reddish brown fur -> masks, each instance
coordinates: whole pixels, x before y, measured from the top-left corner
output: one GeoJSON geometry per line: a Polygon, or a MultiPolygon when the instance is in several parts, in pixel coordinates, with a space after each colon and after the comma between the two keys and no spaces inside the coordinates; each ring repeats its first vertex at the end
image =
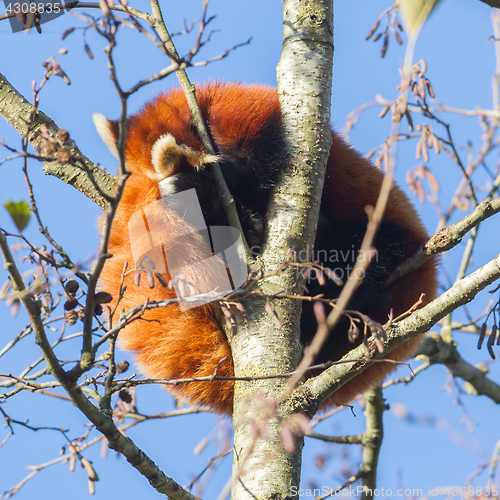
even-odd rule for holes
{"type": "MultiPolygon", "coordinates": [[[[171,379],[212,375],[223,358],[218,373],[221,377],[234,374],[231,353],[226,339],[214,317],[210,306],[202,306],[182,312],[176,304],[168,307],[146,311],[142,319],[136,320],[120,332],[120,345],[134,353],[142,370],[149,377],[171,379]]],[[[130,118],[126,150],[127,166],[131,173],[112,228],[109,250],[113,256],[107,263],[101,276],[101,287],[117,298],[122,270],[126,260],[131,267],[133,261],[128,236],[128,221],[135,212],[160,198],[157,181],[152,179],[151,148],[160,135],[171,133],[178,142],[195,149],[202,149],[199,139],[192,131],[190,115],[183,92],[174,90],[158,97],[139,113],[130,118]]],[[[212,84],[198,89],[197,94],[203,114],[210,123],[212,135],[218,144],[228,149],[245,148],[269,121],[279,119],[279,106],[275,89],[231,84],[212,84]]],[[[365,205],[375,205],[383,175],[334,134],[325,183],[328,213],[334,222],[343,224],[366,220],[365,205]]],[[[436,290],[436,275],[434,262],[430,262],[388,288],[386,306],[373,319],[384,322],[391,307],[397,316],[411,307],[424,292],[426,303],[433,298],[436,290]]],[[[184,383],[168,390],[195,404],[209,405],[218,412],[232,413],[233,382],[184,383]]],[[[363,372],[336,392],[324,405],[346,404],[358,394],[382,381],[394,368],[393,364],[378,363],[363,372]]],[[[398,188],[393,188],[387,207],[385,220],[404,221],[415,241],[415,248],[428,237],[408,199],[398,188]]],[[[128,309],[150,300],[162,300],[176,297],[174,292],[157,285],[153,290],[144,282],[138,288],[134,285],[132,273],[125,277],[127,291],[118,309],[128,309]]],[[[391,359],[404,360],[413,354],[420,340],[414,339],[387,355],[391,359]]],[[[179,221],[162,215],[164,224],[174,232],[179,221]]]]}

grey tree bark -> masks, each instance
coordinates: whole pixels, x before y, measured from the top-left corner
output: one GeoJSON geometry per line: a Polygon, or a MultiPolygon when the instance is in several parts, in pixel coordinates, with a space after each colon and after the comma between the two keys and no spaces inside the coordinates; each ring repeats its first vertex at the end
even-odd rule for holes
{"type": "MultiPolygon", "coordinates": [[[[269,238],[262,254],[263,272],[274,272],[289,258],[291,249],[295,248],[298,255],[310,257],[317,224],[325,167],[331,143],[330,116],[333,58],[333,0],[318,0],[303,2],[296,0],[283,0],[284,22],[282,56],[277,68],[278,88],[289,158],[289,167],[277,184],[270,207],[268,224],[269,238]]],[[[283,406],[275,404],[286,383],[286,379],[273,379],[251,383],[237,383],[235,389],[234,418],[235,432],[232,500],[298,498],[303,438],[296,435],[294,451],[286,450],[282,440],[283,427],[288,425],[292,417],[283,406]]],[[[254,302],[246,304],[249,320],[230,340],[236,376],[268,375],[290,371],[297,366],[301,353],[299,324],[301,308],[297,301],[279,304],[292,306],[290,311],[281,308],[276,310],[282,325],[279,329],[262,303],[254,302]]],[[[281,291],[288,293],[303,291],[304,282],[292,267],[261,283],[261,291],[271,294],[281,291]]]]}

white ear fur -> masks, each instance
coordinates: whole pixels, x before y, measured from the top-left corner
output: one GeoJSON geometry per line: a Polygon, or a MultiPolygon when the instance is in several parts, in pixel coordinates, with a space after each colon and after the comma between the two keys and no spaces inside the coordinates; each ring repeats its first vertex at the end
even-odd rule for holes
{"type": "Polygon", "coordinates": [[[119,157],[118,150],[116,146],[116,142],[113,134],[111,128],[109,120],[101,114],[97,112],[93,114],[93,121],[97,131],[103,141],[108,147],[112,154],[118,159],[119,157]]]}
{"type": "Polygon", "coordinates": [[[151,152],[152,163],[156,171],[162,179],[168,174],[169,165],[175,164],[175,162],[182,153],[182,148],[178,146],[174,138],[170,133],[166,135],[162,135],[159,139],[158,138],[152,147],[151,152]]]}
{"type": "Polygon", "coordinates": [[[188,163],[196,169],[199,169],[208,163],[213,163],[218,161],[218,157],[201,151],[194,150],[184,145],[177,144],[174,138],[171,134],[166,134],[161,136],[154,144],[151,150],[152,163],[158,175],[158,180],[161,180],[173,174],[180,159],[184,156],[188,163]]]}

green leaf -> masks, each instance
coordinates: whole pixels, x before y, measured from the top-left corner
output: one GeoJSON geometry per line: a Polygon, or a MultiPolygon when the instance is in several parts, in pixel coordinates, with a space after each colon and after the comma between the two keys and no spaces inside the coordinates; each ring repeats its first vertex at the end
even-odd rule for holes
{"type": "Polygon", "coordinates": [[[25,229],[29,222],[31,215],[31,210],[29,204],[25,201],[13,202],[12,200],[8,199],[4,205],[4,207],[9,213],[11,217],[19,232],[21,232],[25,229]]]}
{"type": "Polygon", "coordinates": [[[440,0],[400,0],[399,10],[408,33],[410,34],[415,31],[419,30],[434,8],[436,7],[440,0]]]}

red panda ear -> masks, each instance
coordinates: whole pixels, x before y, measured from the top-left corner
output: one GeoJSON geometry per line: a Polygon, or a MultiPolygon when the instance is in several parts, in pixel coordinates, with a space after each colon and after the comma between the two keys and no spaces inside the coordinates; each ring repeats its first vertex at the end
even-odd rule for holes
{"type": "Polygon", "coordinates": [[[154,144],[151,150],[151,160],[157,174],[157,179],[162,180],[181,171],[183,167],[187,166],[198,170],[203,168],[206,164],[217,162],[218,160],[217,156],[211,155],[204,152],[192,149],[184,145],[178,144],[170,133],[161,136],[154,144]]]}
{"type": "Polygon", "coordinates": [[[99,113],[93,113],[93,121],[97,131],[103,141],[108,147],[112,154],[118,159],[119,157],[118,150],[116,144],[117,138],[118,138],[115,134],[112,122],[99,113]]]}

